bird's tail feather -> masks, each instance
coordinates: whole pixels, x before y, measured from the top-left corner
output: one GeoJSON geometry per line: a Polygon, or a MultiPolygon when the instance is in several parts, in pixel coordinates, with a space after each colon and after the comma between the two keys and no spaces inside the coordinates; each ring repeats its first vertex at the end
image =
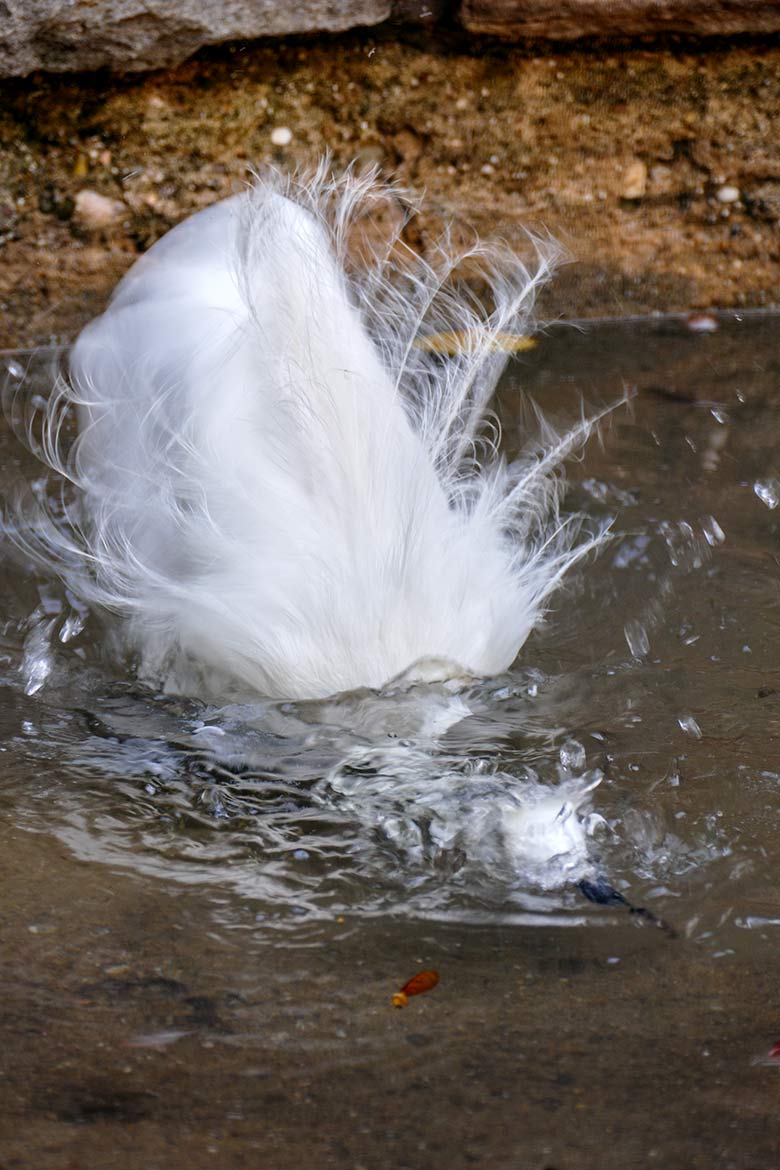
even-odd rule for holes
{"type": "Polygon", "coordinates": [[[68,488],[15,529],[15,537],[32,555],[56,568],[78,595],[125,618],[126,641],[139,654],[141,674],[173,689],[209,694],[253,690],[272,696],[317,697],[363,685],[379,687],[419,661],[440,663],[440,673],[494,674],[509,666],[566,570],[600,542],[604,534],[560,517],[561,462],[585,441],[594,421],[584,419],[563,436],[541,426],[542,444],[525,458],[508,465],[499,454],[487,410],[506,359],[504,339],[530,329],[534,294],[555,260],[552,245],[537,240],[531,268],[505,246],[475,244],[457,251],[446,238],[420,256],[404,242],[404,227],[414,207],[401,192],[354,172],[333,181],[323,167],[308,179],[259,178],[252,189],[184,222],[137,263],[120,285],[107,311],[83,332],[72,351],[67,374],[57,378],[41,419],[22,425],[28,442],[68,488]],[[443,334],[456,340],[446,359],[426,342],[443,334]],[[66,422],[76,407],[80,434],[69,442],[66,422]]]}

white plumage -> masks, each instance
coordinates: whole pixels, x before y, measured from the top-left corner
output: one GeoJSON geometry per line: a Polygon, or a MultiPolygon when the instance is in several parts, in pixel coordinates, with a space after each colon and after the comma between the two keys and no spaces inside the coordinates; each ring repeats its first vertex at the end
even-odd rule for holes
{"type": "Polygon", "coordinates": [[[124,642],[137,657],[140,677],[171,690],[211,697],[256,693],[279,698],[317,698],[362,686],[379,688],[405,671],[409,680],[491,675],[508,669],[565,571],[601,539],[559,518],[560,461],[584,440],[590,425],[582,422],[563,438],[551,434],[522,460],[508,466],[485,436],[485,413],[506,357],[496,342],[502,333],[527,329],[535,289],[549,267],[542,253],[533,273],[507,248],[473,247],[464,258],[489,289],[487,310],[457,276],[464,257],[442,246],[423,261],[402,243],[400,223],[370,252],[350,247],[350,232],[380,205],[401,209],[403,198],[371,177],[328,181],[322,170],[308,183],[270,178],[184,222],[153,247],[121,282],[107,311],[81,333],[48,411],[43,454],[78,487],[78,503],[38,525],[37,551],[56,565],[72,589],[91,603],[121,615],[124,642]],[[423,335],[457,330],[462,350],[446,360],[419,346],[423,335]],[[78,404],[81,435],[66,456],[62,454],[62,410],[78,404]]]}

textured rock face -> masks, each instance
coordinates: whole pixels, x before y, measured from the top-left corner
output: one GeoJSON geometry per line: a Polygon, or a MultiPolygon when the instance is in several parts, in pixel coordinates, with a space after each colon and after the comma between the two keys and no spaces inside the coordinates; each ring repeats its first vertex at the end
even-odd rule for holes
{"type": "Polygon", "coordinates": [[[533,37],[570,40],[585,36],[626,37],[672,32],[699,35],[731,35],[739,33],[763,34],[780,30],[780,0],[463,0],[460,22],[470,31],[512,38],[533,37]]]}
{"type": "Polygon", "coordinates": [[[92,70],[104,67],[120,70],[146,70],[180,63],[201,46],[239,38],[252,38],[316,31],[338,32],[356,26],[377,24],[392,15],[393,0],[217,0],[63,0],[0,0],[0,75],[25,75],[36,69],[51,71],[92,70]]]}
{"type": "Polygon", "coordinates": [[[0,350],[70,338],[104,306],[113,286],[142,251],[183,218],[243,188],[249,169],[312,167],[329,151],[335,167],[378,165],[405,188],[426,193],[421,214],[408,228],[408,243],[423,252],[450,223],[458,245],[497,235],[523,250],[528,227],[560,238],[574,262],[561,268],[539,305],[543,319],[778,305],[780,249],[780,44],[714,42],[705,53],[682,43],[594,52],[588,45],[533,47],[486,41],[442,54],[412,39],[355,35],[301,42],[261,40],[239,53],[215,51],[168,71],[117,82],[114,77],[54,75],[4,84],[0,120],[0,350]]]}
{"type": "Polygon", "coordinates": [[[379,24],[389,19],[431,26],[443,18],[456,14],[466,31],[503,37],[571,40],[586,36],[627,38],[669,32],[699,35],[767,34],[780,31],[780,0],[0,0],[0,76],[23,76],[35,70],[62,72],[107,68],[119,71],[141,71],[178,65],[202,46],[231,40],[339,31],[379,24]]]}

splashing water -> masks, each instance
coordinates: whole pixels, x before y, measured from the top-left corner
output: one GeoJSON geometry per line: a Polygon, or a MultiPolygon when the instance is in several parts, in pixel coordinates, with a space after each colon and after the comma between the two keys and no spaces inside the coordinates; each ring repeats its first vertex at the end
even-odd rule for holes
{"type": "Polygon", "coordinates": [[[459,764],[453,760],[447,769],[429,753],[404,745],[389,749],[355,749],[327,775],[317,790],[325,799],[374,832],[379,843],[388,842],[407,866],[455,874],[460,870],[481,868],[482,876],[498,878],[505,885],[557,889],[584,876],[592,868],[587,839],[604,820],[588,810],[590,794],[602,780],[599,773],[562,777],[557,785],[544,785],[530,766],[518,774],[492,771],[484,758],[459,764]]]}
{"type": "MultiPolygon", "coordinates": [[[[728,458],[705,476],[686,437],[712,424],[694,408],[670,423],[654,399],[637,403],[637,424],[606,436],[605,449],[587,453],[587,480],[572,501],[600,524],[605,510],[619,508],[612,544],[598,561],[581,571],[515,667],[491,682],[399,683],[381,693],[365,690],[314,702],[210,705],[134,688],[104,656],[104,632],[63,593],[6,564],[7,615],[2,644],[6,786],[20,826],[48,827],[80,857],[215,891],[235,889],[263,929],[282,930],[285,939],[336,914],[412,916],[477,920],[575,923],[601,921],[612,912],[585,904],[574,888],[578,879],[602,875],[634,901],[658,908],[695,937],[718,937],[778,918],[761,900],[779,783],[767,745],[777,720],[773,683],[776,593],[770,512],[750,487],[770,477],[775,448],[770,419],[732,408],[728,458]],[[692,488],[682,499],[670,463],[692,488]],[[645,439],[666,425],[663,449],[645,439]]],[[[504,395],[504,433],[512,442],[515,387],[510,379],[504,395]]],[[[535,374],[542,390],[562,343],[556,339],[535,374]]]]}

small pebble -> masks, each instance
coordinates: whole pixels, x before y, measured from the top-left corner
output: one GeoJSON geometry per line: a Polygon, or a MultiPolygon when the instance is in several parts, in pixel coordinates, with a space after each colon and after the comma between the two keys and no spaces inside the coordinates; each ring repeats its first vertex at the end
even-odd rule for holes
{"type": "Polygon", "coordinates": [[[673,191],[674,179],[672,169],[664,165],[656,165],[651,168],[649,172],[649,181],[652,185],[654,194],[668,194],[673,191]]]}
{"type": "Polygon", "coordinates": [[[626,199],[632,200],[641,198],[645,195],[647,186],[647,166],[640,160],[636,160],[627,166],[623,178],[621,196],[626,199]]]}
{"type": "Polygon", "coordinates": [[[104,228],[113,224],[127,213],[128,209],[123,202],[109,198],[89,189],[83,189],[75,195],[75,216],[86,227],[96,229],[104,228]]]}
{"type": "Polygon", "coordinates": [[[721,203],[728,204],[738,202],[740,198],[740,191],[738,187],[731,185],[724,185],[717,191],[717,198],[721,203]]]}
{"type": "Polygon", "coordinates": [[[287,146],[291,143],[293,136],[292,132],[288,127],[283,126],[276,127],[272,130],[270,138],[273,145],[282,147],[287,146]]]}

